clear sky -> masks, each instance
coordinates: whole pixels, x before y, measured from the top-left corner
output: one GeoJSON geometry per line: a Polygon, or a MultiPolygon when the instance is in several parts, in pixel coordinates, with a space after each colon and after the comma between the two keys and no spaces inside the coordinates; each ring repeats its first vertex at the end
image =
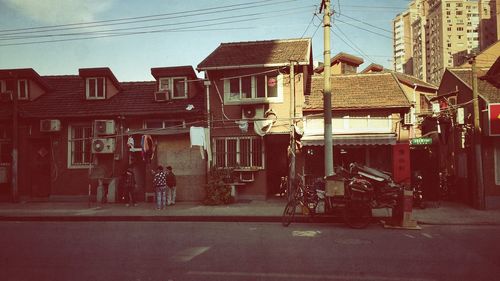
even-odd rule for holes
{"type": "MultiPolygon", "coordinates": [[[[221,43],[247,41],[309,37],[313,37],[313,55],[315,61],[323,61],[323,32],[321,24],[322,14],[314,15],[322,0],[100,0],[0,0],[0,69],[21,68],[33,68],[41,75],[77,75],[79,68],[94,67],[109,67],[120,81],[153,81],[149,68],[183,65],[191,65],[195,67],[221,43]]],[[[332,56],[339,52],[345,52],[362,57],[365,61],[361,68],[373,62],[392,68],[392,19],[407,7],[409,0],[332,0],[332,7],[335,12],[331,37],[332,56]]]]}

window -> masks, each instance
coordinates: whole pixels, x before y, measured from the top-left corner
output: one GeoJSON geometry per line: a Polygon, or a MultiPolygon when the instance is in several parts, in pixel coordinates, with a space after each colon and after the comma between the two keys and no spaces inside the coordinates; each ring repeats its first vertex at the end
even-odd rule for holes
{"type": "Polygon", "coordinates": [[[219,168],[264,168],[264,151],[262,138],[256,137],[230,137],[228,138],[216,138],[214,144],[215,166],[219,168]]]}
{"type": "Polygon", "coordinates": [[[281,77],[274,75],[258,75],[254,76],[247,76],[229,79],[224,80],[225,101],[238,101],[256,99],[263,99],[276,100],[281,97],[281,77]]]}
{"type": "Polygon", "coordinates": [[[92,127],[89,123],[88,125],[73,125],[69,126],[68,131],[68,168],[76,168],[80,167],[85,168],[91,163],[91,155],[92,133],[92,127]]]}
{"type": "Polygon", "coordinates": [[[156,120],[146,120],[144,123],[144,128],[149,129],[153,129],[158,128],[156,129],[165,128],[185,128],[185,121],[183,120],[164,120],[158,119],[156,120]]]}
{"type": "Polygon", "coordinates": [[[174,99],[183,99],[187,98],[188,90],[186,77],[169,77],[167,78],[160,78],[159,81],[159,90],[162,91],[170,91],[171,95],[170,97],[174,99]]]}
{"type": "Polygon", "coordinates": [[[27,100],[28,98],[28,81],[24,79],[22,80],[18,80],[18,99],[21,100],[27,100]]]}
{"type": "Polygon", "coordinates": [[[104,99],[105,97],[105,78],[103,77],[99,77],[97,78],[87,78],[86,81],[86,95],[87,99],[104,99]]]}

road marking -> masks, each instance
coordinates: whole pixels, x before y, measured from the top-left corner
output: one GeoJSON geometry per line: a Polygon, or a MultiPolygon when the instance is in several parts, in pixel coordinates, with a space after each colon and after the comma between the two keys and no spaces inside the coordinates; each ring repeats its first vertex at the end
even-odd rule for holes
{"type": "Polygon", "coordinates": [[[413,238],[414,240],[415,236],[408,234],[404,234],[406,237],[413,238]]]}
{"type": "Polygon", "coordinates": [[[171,259],[178,262],[187,262],[207,251],[210,247],[192,247],[183,250],[179,252],[175,255],[171,259]]]}
{"type": "Polygon", "coordinates": [[[302,280],[307,279],[330,280],[342,280],[363,281],[367,280],[372,281],[436,281],[436,279],[420,278],[392,277],[379,276],[369,275],[338,275],[308,274],[273,273],[244,272],[224,272],[202,271],[188,271],[186,275],[213,276],[224,276],[241,277],[262,278],[270,278],[297,279],[302,280]]]}
{"type": "Polygon", "coordinates": [[[321,231],[293,231],[292,234],[292,236],[297,237],[314,237],[321,233],[321,231]]]}
{"type": "Polygon", "coordinates": [[[426,236],[424,237],[431,239],[433,238],[432,235],[426,233],[422,233],[422,236],[426,236]]]}

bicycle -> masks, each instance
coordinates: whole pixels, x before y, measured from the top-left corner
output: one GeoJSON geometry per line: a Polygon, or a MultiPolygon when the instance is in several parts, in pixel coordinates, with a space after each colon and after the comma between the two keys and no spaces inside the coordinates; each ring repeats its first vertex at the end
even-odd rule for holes
{"type": "Polygon", "coordinates": [[[293,220],[297,210],[297,207],[301,207],[305,214],[311,217],[316,214],[316,208],[319,202],[319,197],[315,191],[311,187],[304,184],[304,177],[299,174],[301,178],[298,182],[297,187],[295,191],[286,205],[282,215],[282,225],[286,227],[290,225],[293,220]]]}

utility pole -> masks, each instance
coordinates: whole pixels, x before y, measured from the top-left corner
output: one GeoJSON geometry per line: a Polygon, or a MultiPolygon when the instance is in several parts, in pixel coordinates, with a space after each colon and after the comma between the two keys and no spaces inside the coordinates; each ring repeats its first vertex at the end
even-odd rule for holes
{"type": "Polygon", "coordinates": [[[11,169],[12,177],[11,181],[12,189],[12,201],[17,203],[19,198],[18,191],[18,146],[19,142],[18,137],[18,98],[17,100],[18,91],[16,91],[17,82],[14,75],[10,72],[11,82],[11,93],[13,105],[12,115],[13,113],[12,132],[12,158],[11,169]]]}
{"type": "Polygon", "coordinates": [[[330,29],[331,25],[330,14],[330,0],[322,0],[320,11],[324,9],[323,23],[324,31],[324,85],[323,93],[324,109],[324,144],[325,176],[330,176],[334,174],[333,144],[332,135],[332,117],[331,94],[331,81],[330,83],[331,72],[330,59],[331,61],[330,40],[330,29]]]}
{"type": "Polygon", "coordinates": [[[480,115],[478,93],[477,73],[476,66],[476,58],[474,54],[469,61],[472,65],[472,86],[473,102],[474,124],[474,147],[476,167],[476,197],[474,203],[477,209],[485,209],[485,197],[483,177],[482,153],[481,148],[481,138],[480,115]]]}
{"type": "Polygon", "coordinates": [[[289,196],[293,196],[295,191],[296,173],[296,159],[295,154],[296,150],[295,137],[295,119],[296,115],[295,92],[295,62],[290,60],[290,98],[291,96],[290,104],[291,106],[290,111],[290,115],[292,115],[291,122],[290,148],[291,152],[290,153],[290,157],[289,180],[288,185],[291,192],[290,192],[289,196]]]}

